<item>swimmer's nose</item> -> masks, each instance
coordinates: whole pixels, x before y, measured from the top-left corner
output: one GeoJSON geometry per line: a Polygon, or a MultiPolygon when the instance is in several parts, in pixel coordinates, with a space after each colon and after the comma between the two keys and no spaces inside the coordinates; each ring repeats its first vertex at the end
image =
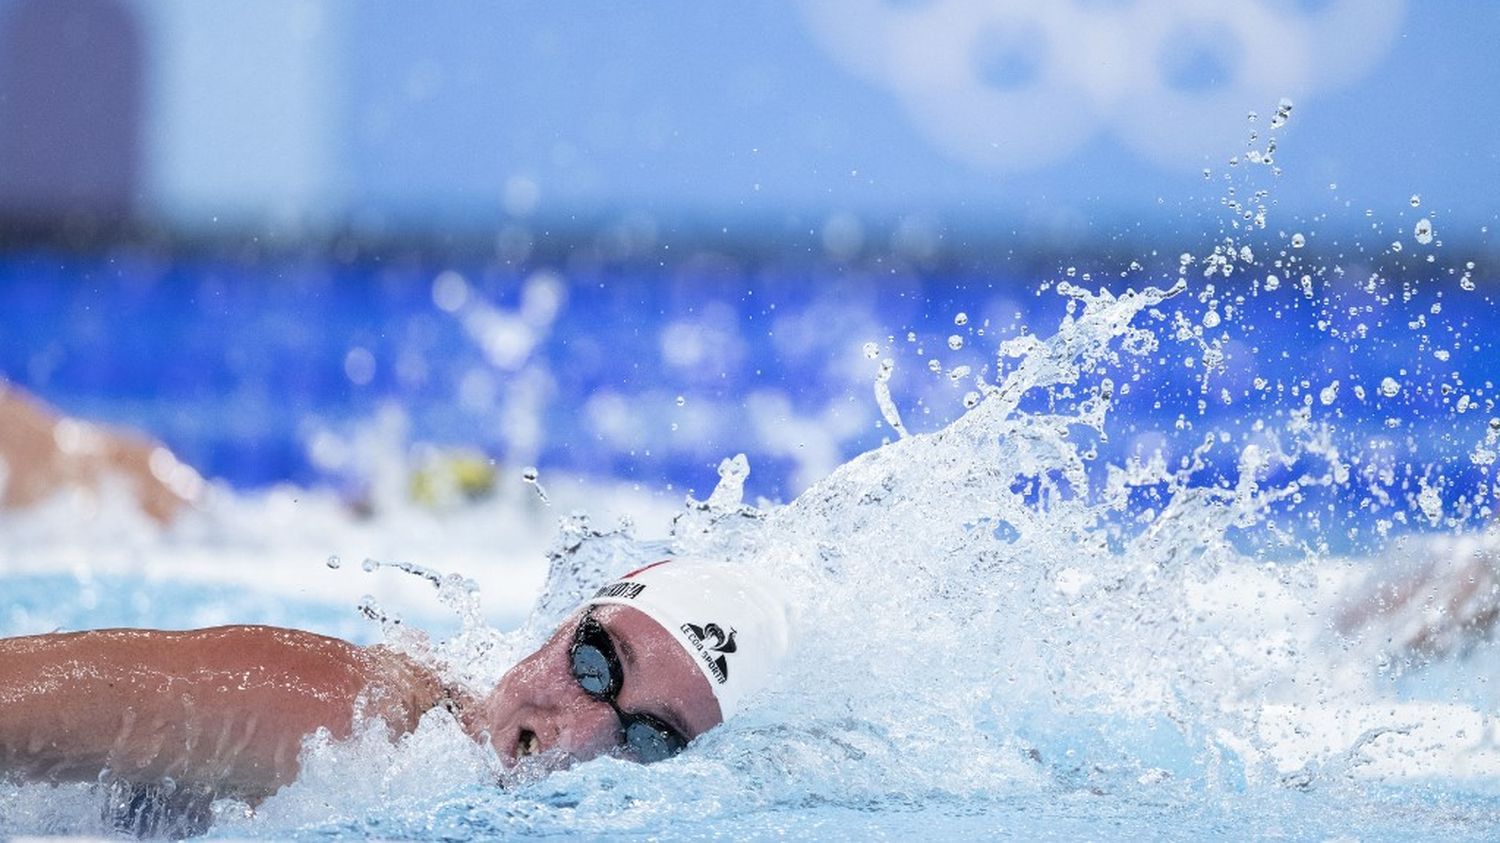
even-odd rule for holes
{"type": "Polygon", "coordinates": [[[586,695],[580,691],[576,698],[555,712],[555,718],[551,724],[556,748],[581,761],[597,757],[610,751],[618,744],[619,722],[612,708],[607,704],[586,695]]]}
{"type": "Polygon", "coordinates": [[[609,704],[589,696],[568,670],[546,670],[529,676],[530,704],[529,728],[534,730],[541,752],[559,751],[580,761],[594,758],[611,750],[618,743],[619,721],[609,704]]]}

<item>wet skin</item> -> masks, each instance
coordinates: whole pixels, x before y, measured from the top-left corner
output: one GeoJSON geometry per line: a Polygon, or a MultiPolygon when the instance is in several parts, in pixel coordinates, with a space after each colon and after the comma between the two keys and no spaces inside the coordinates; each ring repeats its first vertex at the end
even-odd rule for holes
{"type": "MultiPolygon", "coordinates": [[[[542,647],[511,669],[464,723],[476,738],[486,730],[500,757],[512,763],[532,754],[542,754],[550,766],[587,759],[618,750],[620,722],[608,703],[590,697],[579,685],[571,672],[571,649],[575,632],[583,611],[568,618],[542,647]]],[[[627,606],[612,605],[596,607],[592,616],[603,625],[612,640],[623,671],[623,681],[616,702],[623,712],[647,714],[664,721],[689,741],[721,722],[721,712],[707,680],[688,654],[666,630],[638,610],[627,606]]]]}
{"type": "MultiPolygon", "coordinates": [[[[0,776],[47,781],[95,781],[103,770],[127,782],[146,783],[167,777],[256,803],[296,778],[302,740],[322,727],[336,740],[351,736],[359,713],[382,719],[395,737],[412,731],[424,713],[441,705],[455,711],[464,730],[478,741],[489,740],[507,767],[535,754],[529,765],[553,768],[619,751],[619,721],[609,703],[588,696],[573,677],[570,652],[581,611],[565,621],[541,648],[510,670],[484,700],[472,699],[404,656],[381,647],[363,647],[302,631],[259,626],[234,626],[184,632],[109,630],[0,639],[0,776]]],[[[623,712],[655,716],[690,740],[721,722],[720,711],[705,677],[667,631],[633,608],[607,605],[594,610],[620,657],[623,679],[616,702],[623,712]]]]}

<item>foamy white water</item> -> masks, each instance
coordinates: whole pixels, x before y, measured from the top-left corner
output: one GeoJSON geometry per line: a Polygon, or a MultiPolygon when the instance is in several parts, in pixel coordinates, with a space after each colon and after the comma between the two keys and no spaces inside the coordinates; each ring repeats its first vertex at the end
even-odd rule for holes
{"type": "MultiPolygon", "coordinates": [[[[1494,387],[1449,374],[1454,342],[1471,338],[1467,318],[1445,317],[1444,296],[1470,291],[1472,267],[1410,281],[1417,246],[1326,265],[1310,256],[1311,234],[1267,226],[1268,197],[1252,189],[1227,192],[1221,238],[1161,273],[1128,270],[1106,283],[1072,275],[1043,286],[1069,303],[1063,321],[988,338],[996,351],[961,419],[931,431],[905,418],[890,372],[913,361],[874,348],[870,382],[894,441],[845,463],[788,504],[745,503],[742,485],[755,460],[726,459],[717,488],[701,502],[542,475],[550,507],[522,479],[521,494],[440,514],[390,505],[361,520],[323,491],[230,494],[165,533],[108,502],[88,532],[74,529],[77,501],[5,519],[0,546],[7,587],[24,596],[0,633],[89,626],[99,610],[178,626],[264,618],[367,639],[382,634],[483,689],[600,581],[668,552],[753,567],[786,588],[798,612],[796,649],[777,684],[679,758],[646,768],[604,758],[542,779],[495,784],[495,764],[440,711],[394,744],[376,726],[344,745],[309,739],[301,779],[255,809],[223,799],[212,804],[213,832],[229,836],[476,837],[515,834],[775,837],[782,834],[1069,837],[1122,828],[1124,836],[1487,837],[1500,828],[1500,753],[1490,629],[1500,603],[1493,527],[1494,387]],[[1377,378],[1281,355],[1244,312],[1307,322],[1344,354],[1384,352],[1369,339],[1416,339],[1424,364],[1395,358],[1377,378]],[[1140,394],[1164,366],[1187,371],[1197,400],[1240,408],[1227,423],[1154,411],[1172,396],[1140,394]],[[1446,441],[1434,444],[1409,431],[1417,400],[1436,400],[1446,441]],[[366,557],[458,574],[436,580],[359,564],[366,557]],[[369,592],[368,614],[403,614],[408,622],[375,624],[353,608],[369,592]]],[[[150,816],[101,785],[0,787],[0,832],[96,833],[150,816]]]]}

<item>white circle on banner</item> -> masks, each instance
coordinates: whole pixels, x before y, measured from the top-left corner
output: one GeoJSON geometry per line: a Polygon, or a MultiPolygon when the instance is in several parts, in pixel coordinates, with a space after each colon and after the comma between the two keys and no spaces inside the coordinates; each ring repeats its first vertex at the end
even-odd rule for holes
{"type": "Polygon", "coordinates": [[[892,45],[891,83],[920,130],[936,144],[963,159],[988,168],[1015,169],[1039,166],[1063,159],[1098,130],[1100,124],[1094,105],[1070,62],[1070,49],[1086,19],[1076,14],[1071,2],[1001,5],[957,0],[930,5],[919,15],[911,16],[892,45]]]}
{"type": "Polygon", "coordinates": [[[847,70],[894,93],[918,130],[949,155],[984,169],[1003,171],[1031,169],[1062,161],[1098,132],[1108,132],[1148,159],[1173,166],[1237,152],[1246,138],[1245,115],[1250,111],[1269,112],[1283,96],[1296,102],[1357,80],[1391,50],[1407,0],[1089,0],[803,0],[801,16],[820,45],[847,70]],[[1217,72],[1194,76],[1189,65],[1197,49],[1217,72]]]}

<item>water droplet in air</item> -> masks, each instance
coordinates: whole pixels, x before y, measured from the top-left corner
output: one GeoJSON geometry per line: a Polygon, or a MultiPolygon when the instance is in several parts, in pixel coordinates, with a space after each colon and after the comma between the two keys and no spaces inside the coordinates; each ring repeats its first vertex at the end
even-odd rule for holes
{"type": "Polygon", "coordinates": [[[333,569],[338,569],[341,565],[341,558],[337,555],[330,555],[327,559],[326,563],[328,568],[333,569]]]}
{"type": "Polygon", "coordinates": [[[1304,235],[1300,233],[1294,233],[1291,238],[1291,244],[1293,248],[1299,249],[1304,247],[1306,242],[1304,235]]]}
{"type": "Polygon", "coordinates": [[[1422,218],[1415,224],[1414,231],[1414,237],[1419,244],[1426,245],[1430,244],[1434,238],[1433,227],[1431,221],[1427,218],[1422,218]]]}
{"type": "Polygon", "coordinates": [[[1264,284],[1265,289],[1269,291],[1273,291],[1279,288],[1280,284],[1280,279],[1275,274],[1270,274],[1266,276],[1264,284]]]}
{"type": "Polygon", "coordinates": [[[956,334],[950,336],[948,339],[948,347],[952,350],[956,351],[961,349],[963,346],[963,338],[956,334]]]}
{"type": "Polygon", "coordinates": [[[1421,202],[1421,197],[1417,194],[1413,194],[1410,198],[1410,203],[1411,207],[1419,207],[1421,202]]]}
{"type": "Polygon", "coordinates": [[[954,324],[957,326],[965,326],[968,322],[968,315],[964,312],[960,312],[954,316],[954,324]]]}
{"type": "Polygon", "coordinates": [[[937,358],[933,358],[928,360],[928,367],[930,371],[936,374],[941,372],[942,364],[937,358]]]}
{"type": "Polygon", "coordinates": [[[1392,398],[1399,394],[1401,387],[1399,383],[1391,377],[1387,376],[1380,383],[1379,390],[1382,395],[1388,398],[1392,398]]]}
{"type": "Polygon", "coordinates": [[[899,412],[892,398],[889,383],[894,367],[894,361],[888,357],[881,361],[874,388],[877,403],[885,420],[898,434],[902,439],[907,438],[909,434],[900,418],[899,412]]]}
{"type": "Polygon", "coordinates": [[[361,565],[362,569],[367,573],[372,573],[380,567],[380,563],[376,560],[372,558],[365,558],[361,565]]]}
{"type": "Polygon", "coordinates": [[[1284,126],[1288,119],[1293,108],[1293,104],[1291,100],[1283,97],[1279,102],[1270,124],[1271,128],[1276,129],[1284,126]]]}
{"type": "Polygon", "coordinates": [[[1320,391],[1320,401],[1325,406],[1333,404],[1337,398],[1339,387],[1339,381],[1335,380],[1320,391]]]}
{"type": "MultiPolygon", "coordinates": [[[[879,352],[879,348],[876,342],[870,341],[863,344],[863,352],[868,359],[877,359],[879,352]]],[[[908,337],[909,341],[913,338],[909,333],[908,337]]]]}
{"type": "Polygon", "coordinates": [[[963,398],[963,404],[966,409],[972,409],[979,403],[981,395],[975,391],[968,391],[963,398]]]}
{"type": "Polygon", "coordinates": [[[1402,251],[1402,243],[1399,241],[1392,241],[1390,248],[1392,252],[1396,252],[1398,253],[1402,251]]]}
{"type": "Polygon", "coordinates": [[[1202,323],[1205,328],[1212,328],[1217,327],[1220,323],[1220,316],[1217,311],[1210,310],[1204,314],[1202,323]]]}
{"type": "Polygon", "coordinates": [[[537,468],[533,466],[529,466],[523,469],[522,476],[523,481],[533,486],[539,499],[545,504],[550,506],[550,499],[542,485],[539,482],[539,473],[537,468]]]}
{"type": "Polygon", "coordinates": [[[681,407],[685,405],[685,396],[681,395],[677,395],[675,400],[676,406],[681,407]]]}

